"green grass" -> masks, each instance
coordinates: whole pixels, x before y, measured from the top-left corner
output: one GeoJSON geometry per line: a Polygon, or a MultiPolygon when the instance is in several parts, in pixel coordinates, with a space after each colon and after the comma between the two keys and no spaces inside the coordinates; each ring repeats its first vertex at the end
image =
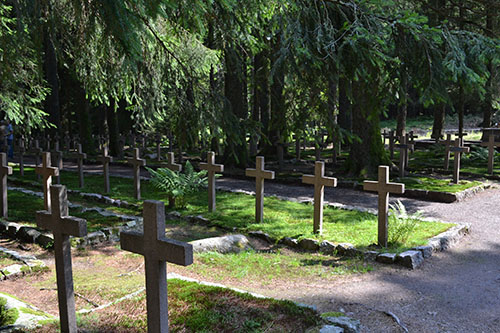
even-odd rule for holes
{"type": "Polygon", "coordinates": [[[19,316],[19,312],[16,308],[6,309],[7,298],[0,297],[0,327],[11,325],[15,323],[19,316]]]}
{"type": "Polygon", "coordinates": [[[21,263],[17,261],[12,259],[10,256],[3,253],[0,253],[0,268],[6,267],[14,264],[18,264],[21,263]]]}
{"type": "Polygon", "coordinates": [[[418,189],[430,191],[442,192],[457,193],[473,187],[479,186],[483,182],[475,181],[468,181],[462,180],[457,184],[452,183],[452,179],[439,179],[424,177],[407,177],[403,178],[398,178],[397,181],[405,184],[406,189],[418,189]]]}

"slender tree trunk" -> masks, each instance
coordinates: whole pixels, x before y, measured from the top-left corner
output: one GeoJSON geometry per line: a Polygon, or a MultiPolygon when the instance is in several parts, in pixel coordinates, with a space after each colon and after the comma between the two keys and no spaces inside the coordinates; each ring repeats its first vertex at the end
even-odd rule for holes
{"type": "Polygon", "coordinates": [[[406,129],[407,110],[408,106],[408,81],[407,70],[405,66],[402,66],[401,71],[401,86],[402,90],[400,98],[400,102],[398,107],[396,135],[401,137],[401,136],[405,135],[406,129]]]}
{"type": "Polygon", "coordinates": [[[119,130],[117,117],[117,113],[113,105],[109,106],[111,107],[107,107],[107,120],[109,132],[109,145],[110,153],[114,156],[119,156],[119,130]]]}
{"type": "MultiPolygon", "coordinates": [[[[269,106],[270,108],[269,99],[269,64],[268,51],[264,50],[255,55],[253,67],[254,73],[254,91],[252,119],[256,122],[260,122],[262,132],[265,136],[268,132],[269,118],[269,106]]],[[[256,132],[252,136],[254,143],[256,149],[258,142],[258,136],[256,132]]]]}
{"type": "Polygon", "coordinates": [[[45,101],[45,110],[49,116],[49,122],[56,126],[55,132],[59,131],[61,123],[60,111],[59,90],[60,83],[59,83],[57,59],[55,49],[50,34],[46,31],[44,34],[44,62],[45,76],[48,84],[51,90],[45,101]]]}
{"type": "Polygon", "coordinates": [[[462,137],[464,130],[464,119],[465,105],[464,90],[462,85],[460,85],[459,90],[458,111],[458,128],[459,136],[462,137]]]}
{"type": "MultiPolygon", "coordinates": [[[[493,105],[495,68],[490,60],[488,66],[489,76],[488,80],[486,84],[486,91],[483,109],[483,118],[482,127],[487,128],[492,126],[492,120],[494,112],[493,105]]],[[[494,37],[496,29],[495,28],[496,24],[495,19],[497,14],[494,9],[492,12],[490,5],[485,5],[486,27],[486,33],[488,37],[494,37]]],[[[483,140],[488,139],[483,137],[483,140]]]]}
{"type": "Polygon", "coordinates": [[[436,140],[438,140],[443,136],[445,120],[446,106],[445,104],[442,104],[434,106],[434,120],[431,137],[436,140]]]}
{"type": "Polygon", "coordinates": [[[350,83],[348,79],[342,76],[340,76],[338,84],[338,91],[339,97],[338,95],[339,104],[338,117],[338,121],[339,127],[349,132],[353,131],[352,130],[352,119],[351,104],[347,93],[350,83]]]}
{"type": "Polygon", "coordinates": [[[271,111],[270,124],[269,139],[271,143],[275,148],[274,150],[277,154],[276,142],[285,143],[284,140],[286,132],[286,111],[283,90],[284,92],[284,78],[285,78],[283,66],[276,64],[278,57],[278,52],[281,45],[281,38],[277,37],[273,44],[272,68],[274,69],[274,74],[272,78],[271,89],[271,111]]]}

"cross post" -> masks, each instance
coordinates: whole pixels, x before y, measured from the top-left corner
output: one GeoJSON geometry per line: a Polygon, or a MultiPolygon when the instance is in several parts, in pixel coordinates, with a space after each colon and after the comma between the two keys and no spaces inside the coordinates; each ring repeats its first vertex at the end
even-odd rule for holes
{"type": "MultiPolygon", "coordinates": [[[[167,162],[165,165],[167,168],[175,172],[180,172],[182,169],[182,165],[180,164],[176,164],[175,162],[174,153],[172,152],[168,152],[167,155],[167,162]]],[[[169,202],[169,207],[171,208],[175,207],[175,199],[173,196],[169,196],[168,198],[169,202]]]]}
{"type": "Polygon", "coordinates": [[[449,169],[450,149],[450,146],[451,148],[453,142],[452,139],[452,134],[448,133],[446,136],[446,140],[442,142],[441,143],[445,145],[445,154],[444,165],[444,169],[447,170],[449,169]]]}
{"type": "Polygon", "coordinates": [[[82,188],[84,187],[84,176],[83,163],[84,161],[87,157],[86,153],[83,153],[82,146],[81,144],[77,144],[77,150],[73,157],[77,159],[79,178],[79,187],[82,188]]]}
{"type": "Polygon", "coordinates": [[[483,142],[482,141],[481,146],[489,148],[488,149],[488,173],[493,176],[494,164],[495,148],[500,146],[500,142],[495,142],[495,136],[494,134],[490,134],[487,142],[483,142]]]}
{"type": "Polygon", "coordinates": [[[25,142],[24,137],[21,137],[19,140],[19,166],[20,176],[24,176],[24,154],[26,151],[25,146],[25,142]]]}
{"type": "Polygon", "coordinates": [[[134,148],[134,156],[133,158],[129,158],[127,159],[128,163],[132,164],[134,169],[134,193],[135,199],[140,200],[141,196],[140,185],[140,167],[146,165],[146,161],[145,159],[141,159],[139,153],[139,148],[134,148]]]}
{"type": "MultiPolygon", "coordinates": [[[[64,169],[63,168],[63,162],[62,155],[63,155],[62,151],[60,151],[59,143],[58,139],[54,144],[54,150],[52,151],[52,155],[55,167],[56,167],[60,170],[64,169]]],[[[60,172],[59,174],[55,176],[55,182],[56,184],[60,184],[60,172]]]]}
{"type": "Polygon", "coordinates": [[[146,293],[147,307],[148,333],[164,333],[168,332],[168,312],[167,289],[167,280],[166,263],[168,262],[184,266],[192,265],[193,261],[193,248],[191,244],[186,243],[171,239],[165,238],[165,210],[164,203],[159,201],[145,200],[143,206],[143,233],[133,232],[129,231],[120,233],[120,246],[124,250],[145,256],[146,293]]]}
{"type": "Polygon", "coordinates": [[[455,141],[454,146],[450,147],[450,152],[454,152],[454,162],[453,183],[458,185],[459,181],[460,165],[461,157],[462,153],[467,153],[471,152],[469,147],[462,146],[462,139],[458,138],[455,141]]]}
{"type": "Polygon", "coordinates": [[[396,145],[399,150],[400,150],[399,165],[399,175],[401,178],[405,177],[405,169],[407,165],[407,158],[408,150],[412,148],[414,144],[407,143],[407,137],[406,135],[402,135],[400,140],[400,144],[396,145]]]}
{"type": "Polygon", "coordinates": [[[50,211],[37,211],[36,216],[37,226],[43,229],[51,230],[54,237],[54,251],[56,267],[57,288],[59,308],[61,331],[71,333],[77,333],[74,292],[72,272],[71,247],[69,236],[84,237],[87,233],[87,225],[84,219],[68,216],[68,204],[66,187],[61,185],[51,185],[50,190],[50,194],[53,204],[50,211]]]}
{"type": "Polygon", "coordinates": [[[109,193],[110,189],[109,172],[109,163],[113,162],[113,157],[109,156],[108,155],[108,147],[104,144],[102,151],[102,156],[98,157],[98,161],[102,162],[103,164],[104,185],[104,189],[105,193],[109,193]]]}
{"type": "Polygon", "coordinates": [[[395,139],[395,135],[394,130],[391,130],[389,133],[389,144],[390,158],[393,159],[394,157],[394,153],[395,139]]]}
{"type": "Polygon", "coordinates": [[[418,135],[416,135],[415,136],[414,131],[410,131],[408,135],[408,137],[407,142],[413,145],[414,146],[411,149],[412,154],[415,150],[415,139],[419,138],[418,137],[418,135]]]}
{"type": "Polygon", "coordinates": [[[44,204],[45,210],[50,211],[51,209],[51,196],[49,192],[52,181],[52,177],[59,175],[59,169],[51,166],[51,161],[50,152],[44,152],[42,155],[42,166],[37,166],[35,170],[38,175],[42,177],[43,188],[44,192],[44,204]]]}
{"type": "Polygon", "coordinates": [[[263,208],[264,186],[264,179],[274,179],[275,175],[274,171],[264,170],[264,156],[256,156],[256,169],[246,168],[246,176],[251,177],[256,177],[256,214],[255,216],[257,224],[263,221],[263,208]]]}
{"type": "Polygon", "coordinates": [[[0,210],[1,208],[1,213],[3,218],[7,219],[8,215],[8,207],[7,192],[8,188],[7,183],[7,176],[12,174],[12,167],[8,166],[7,156],[6,153],[0,153],[0,187],[1,199],[0,201],[1,205],[0,210]]]}
{"type": "Polygon", "coordinates": [[[208,204],[209,212],[214,212],[216,209],[216,203],[215,180],[215,173],[222,173],[224,169],[224,165],[219,164],[215,164],[215,153],[210,150],[207,154],[207,163],[200,163],[200,169],[208,171],[208,195],[209,199],[208,204]]]}
{"type": "Polygon", "coordinates": [[[389,182],[389,166],[379,166],[378,173],[378,181],[364,181],[364,190],[378,192],[378,246],[387,247],[388,239],[388,209],[389,193],[402,194],[405,190],[404,184],[394,183],[389,182]]]}
{"type": "Polygon", "coordinates": [[[315,175],[302,175],[302,182],[308,184],[314,185],[314,217],[313,232],[316,233],[322,234],[323,216],[324,187],[326,186],[337,187],[337,179],[332,177],[324,177],[324,162],[320,161],[315,161],[315,175]]]}

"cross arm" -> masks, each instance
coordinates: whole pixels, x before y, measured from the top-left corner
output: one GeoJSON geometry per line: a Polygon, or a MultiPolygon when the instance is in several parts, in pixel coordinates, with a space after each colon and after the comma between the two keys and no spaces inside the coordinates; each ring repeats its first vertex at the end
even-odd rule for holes
{"type": "MultiPolygon", "coordinates": [[[[482,142],[480,145],[484,147],[489,147],[490,145],[489,141],[485,141],[487,142],[482,142]]],[[[496,147],[500,147],[500,142],[493,142],[491,145],[491,146],[496,147]]]]}
{"type": "Polygon", "coordinates": [[[47,230],[51,230],[52,228],[51,217],[51,213],[47,211],[43,210],[41,211],[37,211],[36,214],[36,223],[39,228],[47,230]]]}
{"type": "Polygon", "coordinates": [[[337,187],[337,179],[332,177],[323,177],[325,178],[321,178],[321,184],[325,186],[337,187]]]}
{"type": "Polygon", "coordinates": [[[12,167],[8,166],[6,166],[6,170],[8,175],[12,175],[13,174],[13,170],[12,167]]]}
{"type": "Polygon", "coordinates": [[[363,190],[368,191],[378,192],[379,188],[378,187],[378,182],[376,181],[364,181],[363,184],[363,190]]]}
{"type": "Polygon", "coordinates": [[[120,245],[121,249],[127,251],[142,255],[145,255],[144,248],[144,238],[142,233],[136,232],[129,231],[125,232],[120,232],[120,245]]]}
{"type": "Polygon", "coordinates": [[[470,152],[470,148],[468,147],[451,147],[450,150],[451,152],[468,153],[470,152]]]}
{"type": "Polygon", "coordinates": [[[314,185],[315,183],[315,176],[311,175],[303,175],[302,178],[302,182],[306,184],[310,184],[314,185]]]}
{"type": "Polygon", "coordinates": [[[171,239],[163,237],[159,239],[157,251],[155,251],[159,259],[172,263],[179,265],[186,266],[193,264],[193,246],[190,244],[171,239]]]}
{"type": "Polygon", "coordinates": [[[245,170],[245,175],[248,177],[257,177],[257,173],[258,174],[256,169],[253,169],[249,168],[245,170]]]}
{"type": "Polygon", "coordinates": [[[73,236],[78,237],[83,237],[87,235],[87,224],[85,219],[73,217],[66,216],[61,218],[62,232],[64,234],[73,236]]]}

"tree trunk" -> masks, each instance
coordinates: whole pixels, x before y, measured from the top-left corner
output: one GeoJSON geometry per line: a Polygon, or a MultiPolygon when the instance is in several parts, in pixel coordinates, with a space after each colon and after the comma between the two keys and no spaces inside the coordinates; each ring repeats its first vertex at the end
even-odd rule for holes
{"type": "MultiPolygon", "coordinates": [[[[338,119],[338,124],[340,128],[351,133],[352,131],[352,115],[351,104],[347,93],[350,83],[348,79],[342,76],[338,80],[338,99],[339,107],[337,121],[338,119]]],[[[341,137],[339,136],[338,140],[341,140],[341,137]]]]}
{"type": "Polygon", "coordinates": [[[51,90],[45,101],[45,110],[49,116],[48,118],[49,122],[56,126],[56,130],[52,131],[54,134],[60,130],[60,125],[61,121],[60,116],[59,85],[58,68],[57,59],[55,49],[51,37],[46,30],[44,33],[44,62],[45,76],[48,84],[51,90]]]}
{"type": "MultiPolygon", "coordinates": [[[[269,62],[267,49],[255,55],[254,60],[254,85],[253,108],[252,117],[253,121],[261,124],[262,133],[267,134],[268,130],[267,126],[269,125],[269,62]]],[[[252,133],[252,143],[256,149],[259,137],[256,133],[252,133]]]]}
{"type": "Polygon", "coordinates": [[[435,139],[436,141],[440,139],[443,135],[444,131],[445,117],[446,109],[446,105],[444,104],[440,104],[442,105],[438,105],[434,106],[434,121],[433,125],[431,138],[435,139]]]}
{"type": "Polygon", "coordinates": [[[281,44],[281,39],[278,35],[273,44],[273,49],[272,62],[271,66],[274,70],[274,74],[272,78],[271,89],[271,117],[269,135],[270,144],[274,147],[274,151],[277,153],[276,142],[285,143],[284,140],[286,133],[286,113],[284,95],[283,93],[284,89],[284,69],[281,64],[277,64],[278,54],[281,44]]]}
{"type": "MultiPolygon", "coordinates": [[[[489,77],[486,86],[486,91],[483,110],[483,118],[482,127],[487,128],[492,127],[492,119],[494,112],[493,106],[494,90],[494,84],[495,68],[491,60],[488,65],[489,77]]],[[[486,5],[485,7],[486,23],[486,33],[488,37],[494,37],[496,29],[495,18],[497,14],[494,10],[491,10],[490,6],[486,5]]],[[[483,137],[483,140],[488,139],[483,137]]]]}
{"type": "Polygon", "coordinates": [[[116,113],[115,108],[112,104],[110,107],[107,107],[107,120],[109,132],[109,144],[110,154],[113,156],[119,156],[119,130],[117,116],[117,111],[116,113]]]}
{"type": "Polygon", "coordinates": [[[406,132],[406,121],[407,117],[408,99],[408,81],[407,70],[405,66],[402,66],[401,71],[401,88],[402,90],[399,103],[398,110],[397,119],[397,123],[396,136],[402,137],[406,132]]]}

